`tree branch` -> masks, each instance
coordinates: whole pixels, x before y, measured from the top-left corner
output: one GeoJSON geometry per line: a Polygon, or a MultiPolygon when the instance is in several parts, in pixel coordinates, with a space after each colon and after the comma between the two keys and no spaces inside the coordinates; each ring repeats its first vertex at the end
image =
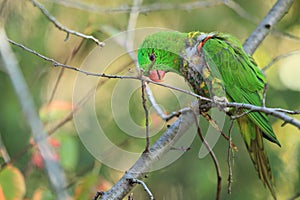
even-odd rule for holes
{"type": "Polygon", "coordinates": [[[269,34],[271,30],[282,18],[288,11],[292,5],[294,1],[295,0],[278,0],[276,3],[268,13],[257,27],[254,32],[250,35],[243,45],[246,52],[250,55],[252,55],[255,51],[257,47],[261,44],[265,37],[269,34]]]}
{"type": "Polygon", "coordinates": [[[138,184],[142,185],[142,186],[147,193],[148,195],[150,200],[154,200],[154,199],[153,195],[150,190],[145,183],[145,182],[142,181],[137,179],[129,179],[128,182],[129,180],[130,184],[138,184]]]}
{"type": "Polygon", "coordinates": [[[190,11],[195,9],[213,7],[217,6],[224,5],[231,9],[241,17],[253,23],[257,23],[258,19],[251,15],[244,9],[238,4],[232,0],[215,0],[199,1],[193,2],[193,1],[185,3],[156,3],[140,6],[136,6],[135,2],[133,6],[127,5],[126,4],[119,7],[114,8],[110,7],[109,8],[89,3],[80,2],[80,1],[76,2],[68,0],[48,0],[48,1],[63,5],[67,7],[83,10],[88,12],[92,12],[100,14],[117,13],[131,13],[133,9],[137,12],[142,13],[147,13],[160,11],[175,10],[179,10],[190,11]]]}
{"type": "Polygon", "coordinates": [[[46,16],[48,20],[54,24],[58,29],[67,33],[65,40],[66,42],[68,39],[70,34],[86,39],[92,40],[93,41],[98,45],[102,47],[105,45],[104,43],[99,41],[99,40],[94,37],[90,35],[86,35],[70,29],[64,26],[56,20],[56,18],[50,14],[46,8],[41,4],[39,3],[35,0],[30,0],[33,4],[35,6],[40,9],[42,13],[46,16]]]}
{"type": "Polygon", "coordinates": [[[99,77],[111,78],[130,79],[138,79],[137,77],[131,76],[124,76],[112,75],[108,75],[104,73],[100,74],[99,73],[95,73],[83,70],[79,68],[61,63],[51,58],[45,56],[27,47],[12,40],[8,39],[7,39],[10,43],[24,50],[41,58],[44,60],[49,62],[53,64],[54,67],[61,67],[72,70],[77,71],[86,75],[94,76],[99,77]]]}
{"type": "MultiPolygon", "coordinates": [[[[238,103],[234,102],[218,102],[217,105],[213,105],[213,107],[222,106],[227,107],[231,107],[235,108],[240,109],[242,108],[247,109],[251,112],[262,112],[273,116],[283,120],[285,123],[289,123],[295,126],[299,129],[300,129],[300,122],[294,118],[291,117],[285,114],[284,110],[283,110],[276,108],[270,108],[257,106],[249,104],[238,103]]],[[[293,112],[297,113],[299,111],[286,111],[289,112],[293,112]]]]}
{"type": "Polygon", "coordinates": [[[100,199],[121,199],[134,187],[127,179],[140,179],[144,178],[145,174],[151,170],[151,165],[172,148],[173,144],[177,142],[181,137],[190,127],[194,122],[193,114],[194,116],[193,110],[187,110],[187,111],[182,113],[182,114],[163,134],[150,148],[148,152],[143,152],[141,156],[137,161],[123,176],[109,191],[102,193],[100,199]]]}
{"type": "Polygon", "coordinates": [[[146,131],[145,129],[146,137],[146,144],[145,151],[147,152],[149,149],[150,144],[149,129],[149,112],[146,104],[145,89],[146,85],[144,81],[142,79],[141,83],[142,95],[141,94],[142,100],[142,104],[145,114],[145,121],[146,131]]]}
{"type": "MultiPolygon", "coordinates": [[[[142,13],[147,13],[156,11],[167,10],[185,10],[189,11],[189,10],[201,8],[206,7],[211,7],[219,5],[224,5],[223,0],[216,0],[212,1],[208,0],[206,1],[202,1],[183,3],[179,4],[169,3],[155,3],[147,5],[141,6],[136,7],[135,11],[142,13]]],[[[68,7],[83,10],[90,12],[100,13],[104,14],[111,13],[128,13],[132,11],[132,7],[128,5],[121,5],[123,6],[113,8],[109,7],[109,8],[93,4],[80,2],[76,2],[67,0],[47,0],[49,1],[64,5],[68,7]]]]}
{"type": "Polygon", "coordinates": [[[69,196],[65,189],[66,183],[64,174],[55,158],[53,150],[47,141],[47,133],[43,130],[43,125],[36,112],[33,100],[30,95],[27,85],[17,63],[17,61],[9,46],[4,29],[0,26],[0,52],[4,63],[4,67],[10,77],[11,81],[20,103],[26,119],[30,127],[33,137],[38,148],[45,163],[45,167],[47,171],[50,182],[52,186],[56,193],[58,199],[62,200],[69,199],[69,196]]]}
{"type": "Polygon", "coordinates": [[[220,199],[221,189],[221,181],[222,179],[221,172],[217,157],[216,158],[215,154],[212,149],[207,142],[203,136],[201,129],[199,125],[197,116],[195,112],[193,114],[194,120],[196,124],[197,130],[198,135],[200,139],[207,149],[212,159],[216,170],[217,176],[217,187],[216,196],[216,200],[218,200],[220,199]]]}
{"type": "Polygon", "coordinates": [[[296,51],[292,51],[278,56],[272,59],[266,66],[262,68],[262,71],[265,72],[267,70],[277,62],[285,58],[295,55],[300,54],[300,50],[294,50],[296,51]]]}
{"type": "MultiPolygon", "coordinates": [[[[233,180],[232,166],[233,160],[233,156],[232,156],[234,152],[229,142],[227,154],[227,156],[228,175],[227,183],[228,181],[227,189],[227,193],[230,194],[231,194],[231,188],[233,180]]],[[[229,136],[228,134],[229,139],[230,143],[232,141],[231,135],[233,126],[233,122],[234,122],[232,119],[229,130],[229,136]]]]}

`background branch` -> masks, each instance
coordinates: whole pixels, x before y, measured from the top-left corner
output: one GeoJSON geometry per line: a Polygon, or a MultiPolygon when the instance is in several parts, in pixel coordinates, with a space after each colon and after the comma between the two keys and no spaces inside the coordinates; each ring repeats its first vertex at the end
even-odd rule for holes
{"type": "Polygon", "coordinates": [[[55,158],[52,147],[49,144],[46,139],[47,135],[43,128],[43,125],[38,116],[32,99],[23,76],[18,66],[17,61],[13,54],[7,41],[6,35],[4,29],[0,26],[0,50],[1,56],[4,62],[4,67],[8,74],[10,78],[16,94],[21,105],[24,114],[27,121],[29,125],[34,139],[45,163],[45,166],[48,173],[48,177],[54,190],[56,191],[57,199],[62,200],[69,199],[69,196],[65,189],[66,183],[64,174],[55,158]]]}
{"type": "Polygon", "coordinates": [[[94,37],[90,35],[86,35],[70,29],[64,26],[56,20],[56,18],[50,14],[46,8],[41,4],[39,3],[35,0],[30,0],[33,4],[35,6],[40,9],[42,13],[46,16],[48,20],[54,24],[58,29],[63,31],[67,33],[65,40],[65,41],[68,40],[69,36],[69,34],[71,34],[82,38],[87,39],[94,41],[97,45],[101,46],[101,47],[105,45],[104,43],[99,41],[99,40],[94,37]]]}
{"type": "Polygon", "coordinates": [[[256,28],[254,32],[248,37],[243,46],[244,46],[245,51],[250,55],[252,55],[260,44],[261,44],[265,37],[269,34],[271,30],[283,17],[288,11],[292,5],[294,1],[295,0],[278,0],[272,8],[257,27],[256,28]]]}
{"type": "Polygon", "coordinates": [[[137,6],[136,1],[133,4],[133,6],[127,5],[126,4],[119,7],[111,8],[110,6],[109,8],[101,6],[95,5],[91,5],[90,3],[86,3],[78,1],[74,2],[69,0],[48,0],[48,1],[63,5],[70,8],[75,8],[80,10],[84,10],[89,12],[93,12],[101,14],[116,13],[132,13],[132,9],[133,10],[138,13],[147,13],[160,11],[177,10],[191,11],[192,10],[202,8],[206,8],[224,5],[231,9],[241,17],[253,23],[257,23],[259,19],[249,14],[249,13],[233,0],[215,0],[197,1],[193,1],[185,3],[155,3],[144,5],[137,6]]]}
{"type": "Polygon", "coordinates": [[[295,55],[300,54],[300,50],[295,50],[297,51],[292,51],[282,55],[280,55],[272,59],[266,66],[262,68],[262,71],[265,72],[267,70],[277,62],[285,58],[295,55]]]}
{"type": "MultiPolygon", "coordinates": [[[[223,4],[223,0],[216,0],[212,1],[203,1],[184,3],[179,4],[169,3],[155,3],[148,5],[140,6],[135,10],[141,13],[145,13],[164,10],[174,10],[172,9],[190,10],[205,7],[211,7],[223,4]]],[[[132,7],[126,4],[119,7],[111,8],[110,6],[109,8],[101,6],[88,4],[88,3],[69,1],[71,0],[47,0],[53,2],[72,8],[74,8],[91,12],[106,14],[109,13],[128,13],[132,11],[132,7]]]]}

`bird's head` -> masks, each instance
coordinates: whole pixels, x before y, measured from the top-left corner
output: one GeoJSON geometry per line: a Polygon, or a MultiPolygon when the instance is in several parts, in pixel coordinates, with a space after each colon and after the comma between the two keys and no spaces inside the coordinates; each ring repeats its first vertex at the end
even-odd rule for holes
{"type": "Polygon", "coordinates": [[[181,64],[181,58],[180,54],[183,49],[185,44],[184,41],[187,35],[182,33],[176,32],[158,32],[148,36],[147,36],[141,45],[138,50],[138,62],[141,69],[144,75],[148,76],[151,80],[156,81],[161,81],[167,72],[172,72],[179,73],[179,69],[181,64]]]}

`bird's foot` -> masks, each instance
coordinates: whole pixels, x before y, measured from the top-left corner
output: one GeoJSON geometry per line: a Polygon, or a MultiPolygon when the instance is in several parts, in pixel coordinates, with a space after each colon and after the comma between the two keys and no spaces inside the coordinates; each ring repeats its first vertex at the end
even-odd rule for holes
{"type": "Polygon", "coordinates": [[[225,111],[226,113],[230,111],[231,110],[227,107],[226,107],[220,103],[227,103],[229,102],[227,98],[223,96],[224,97],[213,96],[213,102],[216,104],[220,111],[225,111]]]}

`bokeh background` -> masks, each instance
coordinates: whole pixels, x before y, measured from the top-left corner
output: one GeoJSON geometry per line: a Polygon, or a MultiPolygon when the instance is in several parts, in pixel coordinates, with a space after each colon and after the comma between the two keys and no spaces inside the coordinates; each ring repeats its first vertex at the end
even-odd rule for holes
{"type": "MultiPolygon", "coordinates": [[[[68,183],[67,188],[73,199],[91,199],[97,190],[107,190],[125,173],[108,167],[93,157],[80,140],[72,119],[57,128],[54,132],[50,131],[66,118],[72,110],[72,100],[73,88],[77,73],[73,71],[54,67],[49,63],[17,47],[12,47],[36,104],[37,109],[49,135],[49,142],[55,148],[58,159],[66,175],[68,183]]],[[[52,192],[37,148],[31,147],[32,142],[30,130],[24,117],[8,76],[1,66],[3,61],[0,61],[0,125],[2,164],[6,162],[8,156],[12,160],[8,166],[0,168],[0,186],[7,199],[56,199],[52,192]]],[[[179,0],[170,1],[144,0],[142,6],[150,9],[139,14],[135,28],[156,27],[167,28],[183,32],[199,30],[204,32],[217,31],[230,33],[244,42],[276,1],[272,0],[262,1],[258,0],[248,1],[244,0],[228,1],[227,5],[220,1],[212,6],[197,7],[193,9],[171,9],[163,10],[154,8],[163,8],[167,5],[180,5],[197,1],[179,0]]],[[[60,62],[79,67],[95,46],[94,42],[71,35],[66,39],[66,33],[59,30],[29,1],[9,0],[2,12],[5,28],[9,38],[60,62]]],[[[201,144],[197,136],[191,145],[191,149],[183,154],[178,160],[167,167],[150,173],[145,180],[154,195],[155,199],[214,199],[216,188],[216,173],[210,157],[198,159],[198,152],[201,144]]],[[[39,2],[62,24],[68,28],[94,36],[101,41],[105,40],[118,33],[127,30],[131,6],[134,1],[106,1],[44,0],[39,2]]],[[[300,182],[299,178],[300,168],[300,130],[290,125],[281,126],[283,121],[270,117],[274,130],[282,144],[281,148],[265,141],[276,182],[278,199],[288,199],[300,192],[300,182]]],[[[227,194],[227,179],[228,175],[227,156],[228,145],[225,139],[220,139],[214,149],[220,164],[223,176],[221,199],[271,199],[269,192],[260,181],[248,155],[238,131],[235,127],[232,132],[233,141],[239,151],[234,153],[232,194],[227,194]]],[[[268,89],[266,102],[267,106],[296,110],[300,109],[300,54],[295,53],[278,61],[265,71],[268,82],[268,89]]],[[[264,67],[276,57],[300,49],[300,2],[296,1],[291,9],[255,52],[254,57],[260,67],[264,67]]],[[[145,140],[130,136],[117,125],[112,115],[111,99],[114,88],[120,80],[110,79],[100,79],[95,95],[97,116],[103,129],[113,143],[129,151],[142,152],[145,144],[145,140]]],[[[143,128],[145,121],[141,98],[141,91],[137,88],[128,101],[119,101],[130,108],[127,117],[143,128]]],[[[166,89],[153,86],[153,93],[167,113],[180,109],[180,105],[173,93],[166,89]]],[[[127,55],[116,60],[105,69],[106,73],[123,75],[128,74],[135,75],[135,67],[127,55]]],[[[163,127],[160,132],[151,137],[152,144],[168,126],[151,110],[151,126],[163,127]]],[[[147,195],[139,185],[133,191],[135,199],[147,199],[147,195]]],[[[172,76],[167,77],[170,82],[179,80],[185,84],[181,78],[172,76]]],[[[202,120],[200,124],[205,133],[208,123],[202,120]]],[[[223,131],[228,132],[230,123],[228,119],[223,131]]],[[[113,156],[113,152],[108,152],[107,156],[113,156]]],[[[299,120],[300,116],[293,116],[299,120]]],[[[211,3],[216,1],[205,1],[211,3]]],[[[187,106],[189,101],[185,100],[187,106]]]]}

